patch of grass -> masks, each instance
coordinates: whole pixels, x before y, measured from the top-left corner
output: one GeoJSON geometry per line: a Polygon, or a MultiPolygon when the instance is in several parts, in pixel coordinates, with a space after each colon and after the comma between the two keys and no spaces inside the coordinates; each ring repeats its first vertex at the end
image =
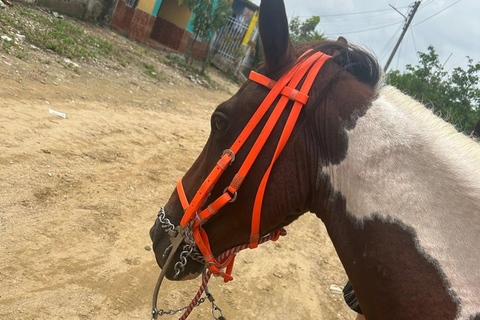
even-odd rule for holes
{"type": "Polygon", "coordinates": [[[106,56],[112,54],[114,49],[112,43],[104,39],[93,36],[87,33],[75,20],[67,18],[63,19],[56,18],[52,15],[47,15],[36,8],[20,4],[17,4],[4,14],[0,15],[0,26],[2,26],[2,31],[9,29],[14,30],[19,33],[25,35],[26,41],[40,48],[51,50],[70,59],[80,59],[87,60],[101,56],[106,56]]]}
{"type": "Polygon", "coordinates": [[[20,59],[24,59],[26,58],[26,54],[24,50],[19,50],[21,51],[17,51],[15,54],[15,58],[16,57],[20,59]]]}
{"type": "Polygon", "coordinates": [[[198,68],[191,64],[187,64],[184,56],[177,54],[168,54],[165,59],[164,63],[170,66],[175,67],[182,70],[188,77],[201,78],[202,82],[206,83],[209,87],[217,89],[219,85],[214,81],[211,78],[206,72],[202,72],[200,68],[198,68]]]}
{"type": "Polygon", "coordinates": [[[142,62],[143,67],[145,68],[145,72],[146,74],[155,78],[158,78],[158,74],[156,70],[154,65],[153,64],[145,63],[147,62],[142,62]]]}
{"type": "Polygon", "coordinates": [[[12,41],[2,40],[1,41],[1,46],[4,51],[10,54],[12,50],[13,46],[13,42],[12,41]]]}
{"type": "Polygon", "coordinates": [[[183,55],[175,54],[168,54],[166,57],[166,61],[164,62],[168,65],[176,67],[183,67],[183,68],[187,67],[186,63],[185,58],[183,55]]]}

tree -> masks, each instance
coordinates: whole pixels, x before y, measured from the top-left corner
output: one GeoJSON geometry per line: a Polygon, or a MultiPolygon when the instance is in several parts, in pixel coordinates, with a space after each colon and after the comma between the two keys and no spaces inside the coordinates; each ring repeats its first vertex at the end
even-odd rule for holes
{"type": "Polygon", "coordinates": [[[316,40],[324,40],[324,35],[319,33],[315,30],[317,26],[320,22],[320,16],[313,16],[309,18],[303,22],[301,22],[298,16],[292,19],[289,26],[290,32],[290,37],[293,44],[295,45],[316,40]]]}
{"type": "MultiPolygon", "coordinates": [[[[226,24],[228,18],[232,12],[230,0],[179,0],[179,4],[185,4],[193,13],[193,18],[192,23],[194,36],[190,40],[186,50],[186,62],[190,60],[192,50],[195,43],[198,39],[206,40],[210,39],[214,32],[218,30],[226,24]]],[[[209,52],[207,52],[202,67],[202,73],[204,71],[209,58],[209,52]]]]}
{"type": "Polygon", "coordinates": [[[439,57],[433,46],[429,46],[427,54],[419,52],[420,62],[417,66],[408,65],[403,73],[397,70],[391,71],[387,74],[387,82],[422,102],[428,107],[433,108],[435,112],[454,125],[461,131],[470,132],[480,118],[480,90],[478,86],[480,63],[474,64],[472,59],[468,58],[468,64],[466,70],[456,66],[451,73],[444,70],[444,66],[440,62],[439,57]]]}

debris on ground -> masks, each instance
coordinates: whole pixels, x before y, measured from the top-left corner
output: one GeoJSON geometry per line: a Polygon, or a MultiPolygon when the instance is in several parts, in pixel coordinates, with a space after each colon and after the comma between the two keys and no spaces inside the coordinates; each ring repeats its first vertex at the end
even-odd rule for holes
{"type": "Polygon", "coordinates": [[[52,109],[49,109],[49,113],[52,114],[62,117],[62,118],[66,119],[66,114],[61,112],[56,111],[52,109]]]}

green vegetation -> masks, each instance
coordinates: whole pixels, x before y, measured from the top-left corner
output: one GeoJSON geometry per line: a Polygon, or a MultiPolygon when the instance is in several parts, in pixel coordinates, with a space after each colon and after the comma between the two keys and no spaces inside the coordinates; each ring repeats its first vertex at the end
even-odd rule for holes
{"type": "Polygon", "coordinates": [[[202,83],[202,81],[206,82],[211,87],[217,89],[219,88],[218,84],[210,78],[210,76],[200,69],[187,62],[184,56],[179,54],[167,54],[165,64],[169,65],[169,66],[177,68],[185,73],[190,75],[189,77],[192,82],[202,83]],[[201,74],[202,80],[198,79],[201,74]]]}
{"type": "MultiPolygon", "coordinates": [[[[3,11],[0,15],[0,34],[9,34],[14,37],[18,34],[25,36],[25,40],[39,48],[51,50],[70,59],[74,58],[79,59],[87,60],[101,56],[105,56],[113,53],[113,45],[109,41],[95,37],[87,33],[84,29],[68,20],[44,13],[33,7],[22,5],[16,5],[8,9],[13,15],[3,11]],[[15,34],[11,34],[11,29],[15,29],[15,34]]],[[[10,52],[12,46],[15,46],[15,41],[10,41],[2,40],[2,46],[5,51],[10,52]]]]}
{"type": "Polygon", "coordinates": [[[312,41],[321,40],[325,40],[324,36],[315,30],[317,26],[320,22],[320,16],[313,16],[307,19],[303,22],[301,22],[299,16],[293,18],[290,22],[289,26],[290,34],[290,38],[293,44],[296,45],[312,41]]]}
{"type": "Polygon", "coordinates": [[[145,69],[145,73],[148,75],[153,77],[156,78],[158,77],[158,74],[156,70],[154,65],[144,62],[141,64],[143,65],[145,69]]]}
{"type": "MultiPolygon", "coordinates": [[[[186,50],[186,61],[189,62],[194,44],[198,40],[207,40],[218,30],[225,25],[232,11],[231,6],[231,0],[180,0],[179,3],[184,4],[193,12],[193,30],[194,36],[190,40],[186,50]]],[[[204,74],[206,66],[210,58],[208,51],[203,62],[201,73],[204,74]]]]}
{"type": "Polygon", "coordinates": [[[468,58],[468,64],[466,70],[459,67],[454,68],[452,72],[445,71],[444,66],[440,62],[439,57],[432,46],[428,46],[428,53],[419,53],[420,61],[416,66],[408,65],[403,73],[397,70],[391,71],[387,74],[387,83],[391,84],[425,104],[446,120],[452,123],[461,131],[470,132],[480,118],[480,89],[478,85],[479,81],[480,63],[473,63],[472,59],[468,58]]]}

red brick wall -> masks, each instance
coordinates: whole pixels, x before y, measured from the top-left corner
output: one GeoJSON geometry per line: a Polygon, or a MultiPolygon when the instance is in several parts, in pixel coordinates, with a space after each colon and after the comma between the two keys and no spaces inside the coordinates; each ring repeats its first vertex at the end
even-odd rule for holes
{"type": "Polygon", "coordinates": [[[184,37],[185,30],[178,27],[174,24],[161,18],[157,17],[153,26],[152,31],[150,37],[158,42],[167,46],[175,50],[179,50],[181,43],[183,35],[184,37]]]}
{"type": "MultiPolygon", "coordinates": [[[[145,43],[151,38],[161,44],[180,52],[184,53],[192,34],[170,22],[158,17],[155,17],[138,9],[133,9],[125,6],[124,0],[119,0],[111,22],[113,28],[122,32],[128,32],[130,37],[138,42],[145,43]]],[[[192,57],[204,58],[210,45],[210,41],[201,42],[197,41],[194,46],[192,52],[192,57]]]]}
{"type": "MultiPolygon", "coordinates": [[[[208,48],[210,44],[210,41],[204,41],[202,42],[196,41],[193,47],[192,52],[192,56],[198,58],[204,58],[207,53],[208,48]]],[[[179,47],[178,51],[183,52],[185,52],[189,41],[191,39],[192,35],[189,31],[185,31],[185,32],[182,38],[180,47],[179,47]]]]}
{"type": "Polygon", "coordinates": [[[141,43],[145,43],[147,39],[149,39],[150,35],[155,19],[153,16],[141,10],[137,9],[133,17],[132,21],[130,25],[130,37],[141,43]]]}
{"type": "Polygon", "coordinates": [[[126,32],[130,32],[130,25],[134,15],[135,11],[135,9],[130,8],[126,6],[125,7],[125,2],[123,0],[119,0],[112,19],[111,24],[112,28],[113,28],[119,31],[126,32]]]}

